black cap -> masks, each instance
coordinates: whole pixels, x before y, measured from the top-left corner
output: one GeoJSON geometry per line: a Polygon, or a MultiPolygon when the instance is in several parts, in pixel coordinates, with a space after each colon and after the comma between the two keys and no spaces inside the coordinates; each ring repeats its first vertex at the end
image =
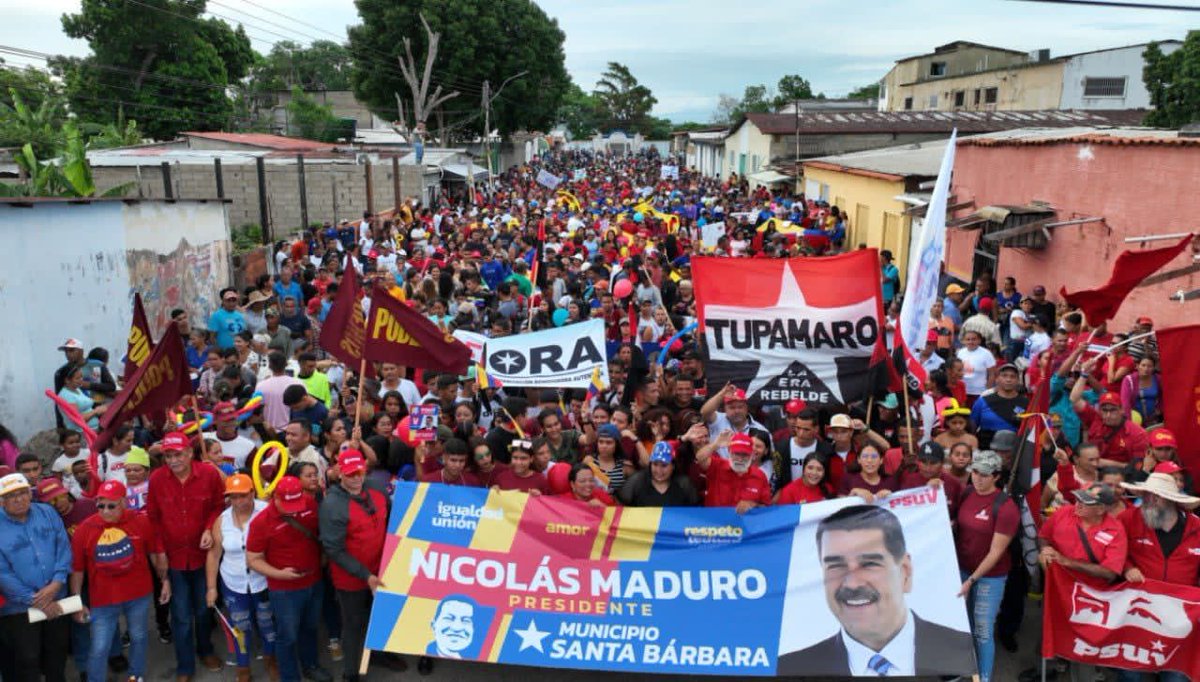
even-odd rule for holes
{"type": "Polygon", "coordinates": [[[934,441],[930,441],[921,446],[917,453],[917,457],[919,461],[943,463],[945,460],[945,452],[943,447],[934,441]]]}
{"type": "Polygon", "coordinates": [[[1081,503],[1088,506],[1095,505],[1101,505],[1108,506],[1116,503],[1117,498],[1115,493],[1110,486],[1103,484],[1099,484],[1086,489],[1079,489],[1074,492],[1075,498],[1081,503]]]}

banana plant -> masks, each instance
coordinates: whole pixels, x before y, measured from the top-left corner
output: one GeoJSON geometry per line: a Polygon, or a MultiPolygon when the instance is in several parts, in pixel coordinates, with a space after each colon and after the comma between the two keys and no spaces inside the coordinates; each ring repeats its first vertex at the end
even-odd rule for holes
{"type": "MultiPolygon", "coordinates": [[[[14,160],[25,173],[28,179],[24,184],[0,183],[0,196],[11,197],[97,197],[96,188],[86,156],[86,147],[80,131],[73,121],[67,121],[61,129],[66,139],[62,153],[58,159],[43,162],[38,159],[31,144],[27,144],[14,156],[14,160]]],[[[125,183],[108,190],[97,196],[104,197],[122,197],[135,187],[137,183],[125,183]]]]}

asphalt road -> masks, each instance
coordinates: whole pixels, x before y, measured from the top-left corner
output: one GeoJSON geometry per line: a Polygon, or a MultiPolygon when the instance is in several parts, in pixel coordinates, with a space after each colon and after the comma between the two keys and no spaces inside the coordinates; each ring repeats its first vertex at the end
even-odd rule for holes
{"type": "MultiPolygon", "coordinates": [[[[408,671],[401,673],[376,664],[372,665],[367,680],[371,682],[400,679],[427,679],[432,682],[561,682],[566,674],[572,682],[643,682],[667,677],[644,674],[578,671],[437,660],[432,675],[422,678],[416,673],[416,657],[405,657],[409,665],[408,671]]],[[[1040,635],[1040,602],[1029,601],[1026,618],[1017,653],[1010,654],[1000,649],[993,678],[997,682],[1016,682],[1019,672],[1037,665],[1037,646],[1040,635]]],[[[174,679],[174,660],[171,646],[158,643],[153,622],[150,626],[151,639],[147,680],[161,681],[174,679]]],[[[230,664],[220,672],[199,671],[193,682],[234,682],[236,673],[230,656],[230,664]]],[[[338,680],[341,674],[341,664],[328,660],[328,651],[322,651],[323,666],[338,680]]],[[[266,682],[268,678],[260,660],[255,662],[252,668],[254,680],[266,682]]],[[[218,630],[213,637],[218,655],[224,655],[224,641],[218,630]]],[[[746,678],[730,676],[705,678],[732,682],[746,678]]],[[[78,679],[72,663],[68,663],[68,680],[78,679]]],[[[120,681],[123,677],[113,674],[109,678],[120,681]]],[[[839,678],[819,678],[826,681],[839,678]]]]}

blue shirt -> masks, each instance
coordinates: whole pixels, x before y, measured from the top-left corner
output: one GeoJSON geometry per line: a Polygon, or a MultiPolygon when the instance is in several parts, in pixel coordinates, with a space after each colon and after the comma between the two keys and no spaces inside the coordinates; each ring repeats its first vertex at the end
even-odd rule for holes
{"type": "Polygon", "coordinates": [[[57,581],[63,586],[55,599],[65,598],[72,557],[69,539],[59,514],[52,506],[34,502],[24,522],[15,521],[6,513],[0,511],[0,591],[6,599],[6,604],[0,608],[0,616],[23,614],[30,608],[34,594],[52,581],[57,581]]]}
{"type": "Polygon", "coordinates": [[[202,368],[206,362],[209,349],[207,346],[205,348],[198,351],[190,344],[185,345],[185,353],[188,364],[192,369],[198,370],[202,368]]]}
{"type": "Polygon", "coordinates": [[[511,272],[508,267],[504,262],[492,259],[487,261],[480,265],[480,275],[483,280],[492,291],[497,291],[500,285],[511,272]]]}
{"type": "Polygon", "coordinates": [[[300,285],[297,281],[293,280],[286,285],[279,281],[275,282],[273,289],[279,300],[279,304],[282,305],[284,299],[290,297],[294,299],[299,306],[304,303],[303,296],[303,291],[300,285]]]}
{"type": "Polygon", "coordinates": [[[222,307],[214,311],[210,316],[208,326],[209,330],[215,334],[217,347],[222,349],[232,348],[234,344],[233,339],[236,334],[246,329],[247,325],[244,317],[239,310],[229,311],[222,307]]]}
{"type": "Polygon", "coordinates": [[[961,328],[963,321],[962,314],[954,300],[947,296],[943,301],[943,314],[951,319],[954,323],[956,330],[961,328]]]}
{"type": "MultiPolygon", "coordinates": [[[[86,413],[94,408],[94,400],[81,390],[72,390],[64,386],[58,393],[58,397],[71,404],[82,414],[86,413]]],[[[60,414],[63,416],[64,424],[67,428],[79,432],[83,430],[61,412],[62,408],[59,407],[60,414]]],[[[99,428],[99,418],[94,416],[87,420],[87,425],[94,430],[99,428]]]]}
{"type": "Polygon", "coordinates": [[[882,296],[885,301],[890,301],[895,297],[897,287],[899,283],[899,270],[893,263],[882,264],[881,271],[883,276],[882,289],[882,296]]]}

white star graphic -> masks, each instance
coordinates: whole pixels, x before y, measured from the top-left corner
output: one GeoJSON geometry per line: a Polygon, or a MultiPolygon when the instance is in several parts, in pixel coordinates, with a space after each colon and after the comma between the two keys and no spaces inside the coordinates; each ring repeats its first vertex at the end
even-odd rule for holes
{"type": "MultiPolygon", "coordinates": [[[[786,370],[793,362],[800,362],[827,385],[836,401],[844,403],[841,387],[838,381],[836,360],[841,357],[868,357],[873,349],[822,347],[818,349],[798,348],[793,352],[778,349],[769,353],[762,349],[737,349],[728,344],[729,329],[725,333],[726,347],[718,351],[710,345],[713,360],[760,362],[757,375],[745,391],[749,397],[786,370]]],[[[846,306],[833,308],[819,308],[807,304],[790,263],[785,260],[779,297],[775,304],[767,307],[751,309],[726,305],[709,305],[705,307],[705,318],[729,319],[738,322],[747,319],[783,319],[808,320],[812,323],[822,322],[828,324],[836,320],[857,320],[864,317],[874,317],[877,313],[876,302],[870,298],[846,306]]]]}
{"type": "Polygon", "coordinates": [[[1154,640],[1152,643],[1152,646],[1155,651],[1160,652],[1165,651],[1165,644],[1158,640],[1154,640]]]}
{"type": "Polygon", "coordinates": [[[497,356],[493,363],[502,366],[506,374],[511,374],[513,365],[517,364],[520,358],[514,351],[507,351],[497,356]]]}
{"type": "Polygon", "coordinates": [[[537,629],[535,621],[531,618],[525,630],[513,630],[521,639],[521,643],[519,647],[519,651],[523,651],[529,648],[536,648],[539,652],[544,653],[543,640],[551,634],[549,631],[541,631],[537,629]]]}

